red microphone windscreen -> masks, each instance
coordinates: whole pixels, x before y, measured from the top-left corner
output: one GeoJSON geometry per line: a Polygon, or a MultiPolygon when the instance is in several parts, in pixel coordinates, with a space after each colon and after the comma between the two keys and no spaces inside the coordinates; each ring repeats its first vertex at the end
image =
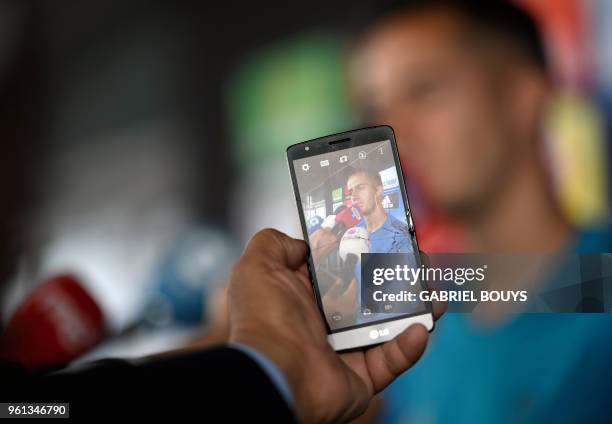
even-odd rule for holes
{"type": "Polygon", "coordinates": [[[0,350],[0,357],[17,362],[29,369],[37,369],[63,366],[90,349],[104,339],[106,329],[102,311],[95,301],[74,276],[68,275],[60,275],[38,286],[17,309],[9,322],[2,338],[0,350]]]}
{"type": "Polygon", "coordinates": [[[361,219],[359,212],[355,206],[349,206],[351,207],[346,207],[339,211],[336,216],[336,222],[342,222],[346,229],[351,228],[357,224],[361,219]]]}

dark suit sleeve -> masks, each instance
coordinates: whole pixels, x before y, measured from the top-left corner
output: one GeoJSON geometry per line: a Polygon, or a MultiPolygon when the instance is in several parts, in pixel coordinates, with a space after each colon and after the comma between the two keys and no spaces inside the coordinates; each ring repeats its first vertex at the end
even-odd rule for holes
{"type": "Polygon", "coordinates": [[[89,363],[74,369],[42,375],[30,375],[8,367],[2,367],[3,373],[11,377],[2,384],[2,401],[23,401],[70,402],[70,416],[76,418],[118,418],[125,416],[136,418],[185,417],[200,418],[203,422],[243,418],[276,422],[294,422],[295,418],[285,401],[270,379],[254,360],[241,351],[227,347],[219,347],[202,351],[141,361],[138,365],[120,359],[108,359],[89,363]]]}

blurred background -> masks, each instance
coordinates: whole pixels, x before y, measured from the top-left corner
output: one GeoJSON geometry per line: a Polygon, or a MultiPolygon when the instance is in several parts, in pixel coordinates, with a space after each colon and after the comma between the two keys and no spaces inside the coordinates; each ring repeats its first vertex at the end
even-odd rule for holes
{"type": "MultiPolygon", "coordinates": [[[[7,323],[34,288],[47,283],[81,288],[92,298],[95,318],[82,320],[97,336],[73,350],[60,340],[58,348],[66,358],[110,356],[140,355],[183,345],[210,322],[216,292],[222,288],[228,269],[251,234],[264,227],[275,227],[296,237],[302,237],[284,153],[287,145],[364,125],[350,99],[345,59],[346,29],[350,13],[370,1],[249,2],[75,1],[17,1],[0,2],[0,130],[4,157],[22,177],[2,182],[21,194],[18,234],[23,240],[20,258],[2,297],[2,322],[7,323]]],[[[569,220],[579,226],[600,222],[609,216],[610,133],[612,126],[612,36],[612,2],[605,0],[520,0],[520,4],[538,18],[553,66],[557,92],[554,107],[547,120],[546,139],[558,197],[569,220]]],[[[442,235],[436,214],[411,183],[408,172],[409,191],[422,250],[433,252],[458,247],[448,231],[442,235]]]]}

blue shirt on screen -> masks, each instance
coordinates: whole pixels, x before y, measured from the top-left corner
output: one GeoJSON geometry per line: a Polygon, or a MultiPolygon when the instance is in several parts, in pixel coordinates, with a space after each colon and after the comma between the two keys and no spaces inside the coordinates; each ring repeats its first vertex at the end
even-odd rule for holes
{"type": "MultiPolygon", "coordinates": [[[[408,225],[387,213],[387,218],[382,226],[375,231],[369,233],[370,247],[369,253],[410,253],[414,251],[412,244],[408,225]]],[[[355,275],[357,283],[357,307],[356,324],[360,324],[377,320],[391,317],[390,313],[371,313],[367,315],[363,315],[358,311],[361,311],[361,284],[361,264],[359,261],[355,266],[355,275]]],[[[356,227],[361,227],[367,229],[366,220],[362,218],[356,227]]]]}
{"type": "MultiPolygon", "coordinates": [[[[369,234],[370,244],[370,253],[409,253],[413,251],[410,237],[409,228],[407,224],[395,218],[387,213],[387,218],[382,226],[375,231],[369,234]]],[[[365,221],[363,218],[356,226],[368,229],[365,221]]]]}
{"type": "MultiPolygon", "coordinates": [[[[375,231],[369,233],[370,248],[369,253],[411,253],[413,250],[408,225],[387,213],[387,218],[382,226],[375,231]]],[[[355,274],[358,285],[358,293],[361,286],[361,264],[359,261],[355,266],[355,274]]],[[[355,226],[367,229],[366,220],[362,218],[355,226]]]]}

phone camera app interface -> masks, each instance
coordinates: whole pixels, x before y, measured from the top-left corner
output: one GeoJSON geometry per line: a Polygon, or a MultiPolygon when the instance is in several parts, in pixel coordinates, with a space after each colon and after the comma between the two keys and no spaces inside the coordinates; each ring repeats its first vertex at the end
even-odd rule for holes
{"type": "Polygon", "coordinates": [[[382,298],[381,293],[390,290],[398,291],[397,282],[383,285],[376,281],[377,272],[384,269],[403,267],[416,267],[415,248],[409,226],[400,187],[401,174],[396,168],[390,140],[352,147],[350,142],[343,143],[347,148],[296,160],[293,164],[308,234],[318,287],[326,319],[333,332],[407,314],[423,313],[425,309],[422,303],[372,301],[382,298]]]}

